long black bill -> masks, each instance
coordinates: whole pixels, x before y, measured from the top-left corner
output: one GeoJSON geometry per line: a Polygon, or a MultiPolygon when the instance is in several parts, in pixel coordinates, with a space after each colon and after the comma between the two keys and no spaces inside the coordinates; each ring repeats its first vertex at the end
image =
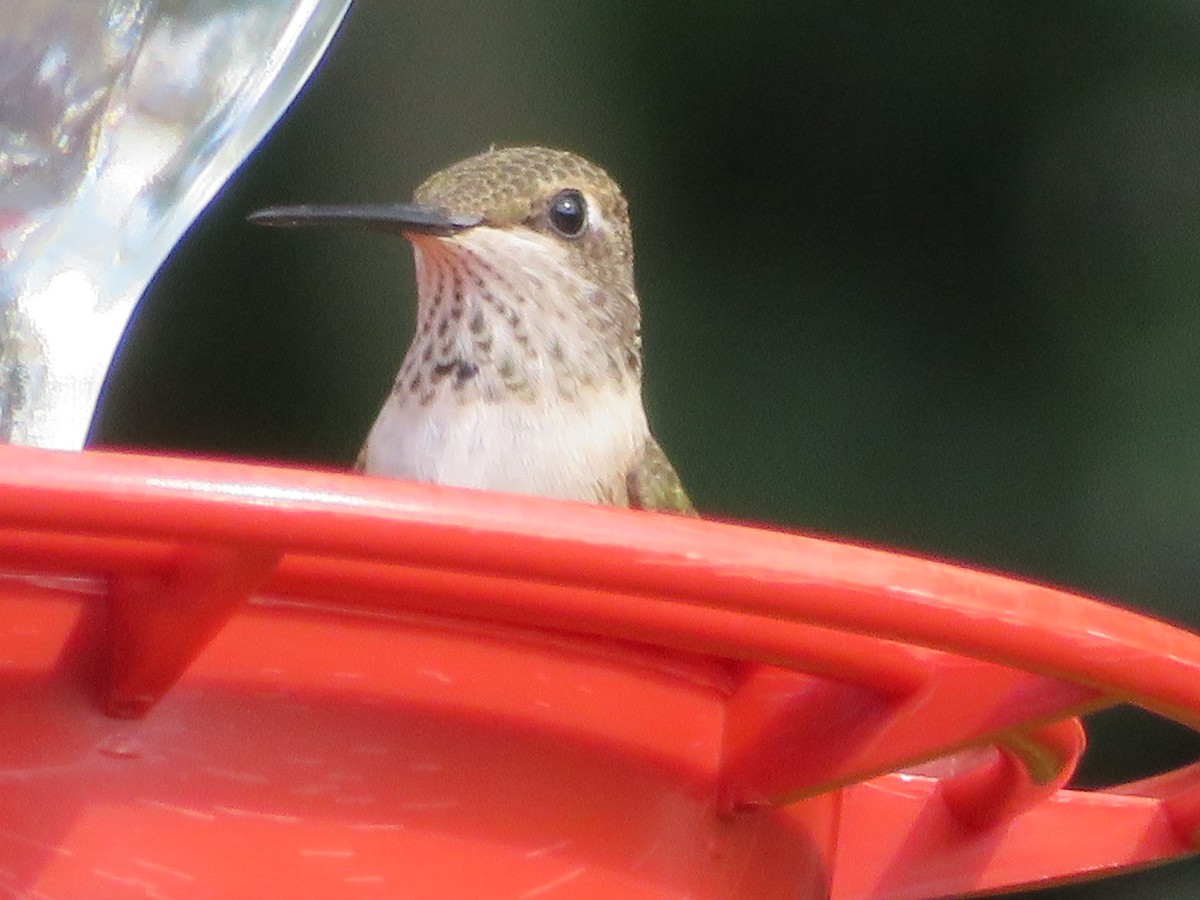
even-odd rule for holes
{"type": "Polygon", "coordinates": [[[285,227],[295,227],[329,225],[350,225],[395,233],[416,233],[447,236],[481,224],[483,220],[481,216],[455,215],[441,209],[414,204],[380,204],[376,205],[308,205],[268,208],[251,213],[246,220],[259,225],[285,227]]]}

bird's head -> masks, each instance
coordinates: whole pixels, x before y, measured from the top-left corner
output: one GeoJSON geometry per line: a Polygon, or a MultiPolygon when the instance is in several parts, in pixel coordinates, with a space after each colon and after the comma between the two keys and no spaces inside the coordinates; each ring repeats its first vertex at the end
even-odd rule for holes
{"type": "Polygon", "coordinates": [[[405,235],[414,246],[418,281],[418,332],[410,356],[423,340],[431,345],[428,356],[464,359],[470,348],[470,366],[492,362],[515,381],[554,371],[560,394],[599,380],[640,384],[640,314],[633,278],[633,250],[627,204],[618,186],[603,170],[573,153],[539,147],[493,149],[452,165],[425,180],[408,204],[278,207],[254,213],[250,221],[267,225],[351,224],[405,235]]]}

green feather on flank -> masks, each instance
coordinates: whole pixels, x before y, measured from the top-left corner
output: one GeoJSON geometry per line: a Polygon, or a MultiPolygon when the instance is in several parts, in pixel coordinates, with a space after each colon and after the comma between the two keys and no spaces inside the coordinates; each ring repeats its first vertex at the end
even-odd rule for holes
{"type": "Polygon", "coordinates": [[[646,442],[641,458],[628,473],[626,479],[630,507],[634,508],[693,516],[697,515],[678,475],[664,452],[654,438],[650,437],[646,442]]]}

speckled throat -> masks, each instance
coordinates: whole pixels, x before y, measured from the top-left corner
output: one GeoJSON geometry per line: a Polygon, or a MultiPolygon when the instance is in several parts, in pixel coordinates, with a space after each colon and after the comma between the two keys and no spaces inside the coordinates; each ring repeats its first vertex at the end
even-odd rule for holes
{"type": "Polygon", "coordinates": [[[417,328],[392,390],[394,402],[427,406],[437,399],[443,402],[581,403],[597,390],[640,391],[641,367],[636,298],[616,297],[565,265],[557,246],[539,234],[515,229],[500,230],[483,227],[451,239],[425,237],[414,240],[418,288],[417,328]]]}

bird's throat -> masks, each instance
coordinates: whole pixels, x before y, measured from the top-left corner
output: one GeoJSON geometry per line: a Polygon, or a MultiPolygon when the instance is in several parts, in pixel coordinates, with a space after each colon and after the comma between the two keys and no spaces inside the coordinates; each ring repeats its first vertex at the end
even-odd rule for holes
{"type": "Polygon", "coordinates": [[[556,250],[529,237],[481,229],[453,239],[427,238],[415,242],[418,283],[418,318],[416,332],[396,380],[392,396],[402,404],[424,406],[434,403],[508,403],[580,405],[593,393],[618,394],[630,389],[640,392],[640,355],[638,345],[626,346],[614,339],[605,297],[595,285],[562,265],[556,250]]]}

